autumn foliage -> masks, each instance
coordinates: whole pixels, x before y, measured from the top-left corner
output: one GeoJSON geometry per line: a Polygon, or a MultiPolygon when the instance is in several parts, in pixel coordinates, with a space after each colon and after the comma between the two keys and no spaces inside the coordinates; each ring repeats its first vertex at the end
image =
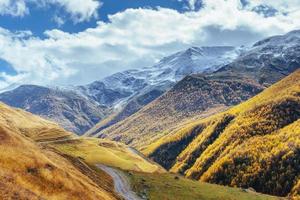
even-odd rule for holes
{"type": "Polygon", "coordinates": [[[296,71],[291,75],[249,100],[222,113],[203,119],[192,121],[181,129],[171,133],[167,136],[149,146],[145,153],[162,164],[168,167],[171,171],[183,174],[191,178],[203,181],[236,187],[253,188],[259,192],[282,196],[292,195],[295,198],[300,198],[300,103],[300,71],[296,71]],[[180,150],[171,160],[167,160],[167,164],[157,158],[166,155],[177,148],[173,145],[177,145],[180,150]],[[198,126],[203,127],[197,131],[190,140],[182,145],[182,141],[187,141],[191,134],[191,130],[195,130],[198,126]]]}

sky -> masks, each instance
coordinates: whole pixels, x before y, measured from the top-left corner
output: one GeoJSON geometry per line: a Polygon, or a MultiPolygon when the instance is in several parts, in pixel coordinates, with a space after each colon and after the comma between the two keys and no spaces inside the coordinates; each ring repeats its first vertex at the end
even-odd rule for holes
{"type": "Polygon", "coordinates": [[[300,28],[300,0],[0,0],[0,92],[22,84],[55,85],[79,85],[86,84],[122,70],[151,66],[163,57],[192,46],[212,46],[217,45],[248,46],[261,39],[274,35],[282,34],[300,28]]]}

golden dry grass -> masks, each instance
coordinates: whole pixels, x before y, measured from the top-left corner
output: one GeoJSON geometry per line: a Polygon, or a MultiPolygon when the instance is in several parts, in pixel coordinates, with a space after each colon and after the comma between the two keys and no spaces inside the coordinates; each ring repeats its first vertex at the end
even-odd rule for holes
{"type": "Polygon", "coordinates": [[[53,142],[49,144],[49,145],[66,154],[84,159],[85,162],[92,166],[98,164],[102,164],[124,170],[129,170],[145,172],[150,173],[160,173],[165,171],[163,168],[154,163],[153,163],[140,155],[136,154],[136,152],[125,145],[120,143],[114,142],[107,140],[98,139],[94,138],[81,138],[77,139],[58,142],[53,142]]]}
{"type": "Polygon", "coordinates": [[[8,128],[13,131],[20,133],[26,136],[31,138],[36,141],[43,141],[74,137],[75,135],[62,129],[56,124],[52,122],[46,120],[27,112],[20,109],[14,109],[0,102],[0,122],[1,126],[8,128]]]}
{"type": "Polygon", "coordinates": [[[46,149],[42,149],[32,142],[24,137],[5,128],[0,127],[0,136],[1,140],[0,147],[0,198],[3,199],[57,199],[105,199],[115,199],[114,196],[97,185],[91,180],[83,174],[67,160],[53,152],[46,149]]]}
{"type": "Polygon", "coordinates": [[[13,109],[1,103],[0,106],[0,199],[6,200],[13,199],[28,199],[32,200],[37,199],[61,200],[68,199],[80,200],[84,199],[89,200],[99,199],[108,200],[117,198],[113,191],[105,187],[104,183],[110,183],[113,181],[107,175],[99,175],[78,159],[71,158],[60,153],[43,145],[36,143],[36,141],[49,141],[59,139],[68,139],[74,137],[71,133],[65,131],[55,124],[36,116],[18,109],[13,109]]]}

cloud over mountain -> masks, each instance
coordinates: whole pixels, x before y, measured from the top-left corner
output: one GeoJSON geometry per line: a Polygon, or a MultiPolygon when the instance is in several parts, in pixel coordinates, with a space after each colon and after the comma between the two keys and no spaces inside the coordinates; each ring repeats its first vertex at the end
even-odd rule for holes
{"type": "MultiPolygon", "coordinates": [[[[10,75],[4,72],[0,74],[1,90],[13,83],[58,84],[86,83],[101,78],[114,72],[130,68],[144,67],[152,64],[161,57],[191,46],[216,45],[250,45],[255,41],[268,36],[283,33],[300,28],[298,21],[300,14],[300,5],[292,0],[271,2],[262,0],[248,1],[230,0],[226,1],[220,0],[211,1],[205,0],[201,2],[202,8],[196,11],[179,12],[175,10],[164,8],[150,9],[152,8],[128,9],[108,16],[108,22],[99,20],[96,26],[77,33],[70,33],[55,29],[45,31],[45,38],[40,38],[27,32],[16,32],[0,28],[0,58],[9,63],[18,74],[10,75]]],[[[65,0],[29,1],[9,1],[0,0],[0,13],[22,13],[22,9],[15,4],[26,6],[23,13],[30,12],[27,6],[33,3],[40,5],[55,4],[63,7],[76,20],[80,21],[85,20],[96,15],[94,11],[100,6],[100,2],[91,0],[84,1],[84,7],[76,5],[82,5],[82,0],[70,1],[65,0]],[[12,7],[19,12],[11,11],[12,7]]]]}

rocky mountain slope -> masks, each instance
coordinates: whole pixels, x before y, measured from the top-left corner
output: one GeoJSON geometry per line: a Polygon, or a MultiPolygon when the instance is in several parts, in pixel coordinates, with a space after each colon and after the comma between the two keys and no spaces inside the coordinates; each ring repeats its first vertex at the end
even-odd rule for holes
{"type": "Polygon", "coordinates": [[[107,108],[98,104],[98,103],[79,94],[73,91],[56,88],[56,89],[32,85],[24,85],[10,91],[0,94],[0,101],[1,101],[11,106],[24,109],[29,112],[36,114],[52,121],[56,122],[66,129],[70,131],[82,134],[102,119],[103,119],[107,112],[107,108]]]}
{"type": "Polygon", "coordinates": [[[116,140],[120,140],[140,148],[146,145],[146,143],[156,139],[184,124],[188,120],[192,118],[200,118],[237,104],[253,96],[258,93],[266,87],[284,77],[300,67],[300,31],[294,31],[282,36],[276,36],[260,41],[246,51],[242,52],[234,61],[220,68],[216,71],[197,76],[198,75],[189,76],[178,83],[168,92],[133,115],[114,125],[103,130],[94,128],[88,133],[95,133],[99,137],[106,137],[116,140]],[[139,141],[147,141],[145,144],[139,141]]]}
{"type": "Polygon", "coordinates": [[[247,188],[251,187],[260,192],[281,196],[292,195],[295,199],[300,198],[300,190],[299,186],[300,176],[299,162],[300,142],[300,69],[291,75],[267,89],[258,95],[245,102],[226,111],[200,120],[193,121],[177,130],[162,138],[144,150],[147,155],[173,172],[177,172],[191,178],[212,183],[247,188]]]}

